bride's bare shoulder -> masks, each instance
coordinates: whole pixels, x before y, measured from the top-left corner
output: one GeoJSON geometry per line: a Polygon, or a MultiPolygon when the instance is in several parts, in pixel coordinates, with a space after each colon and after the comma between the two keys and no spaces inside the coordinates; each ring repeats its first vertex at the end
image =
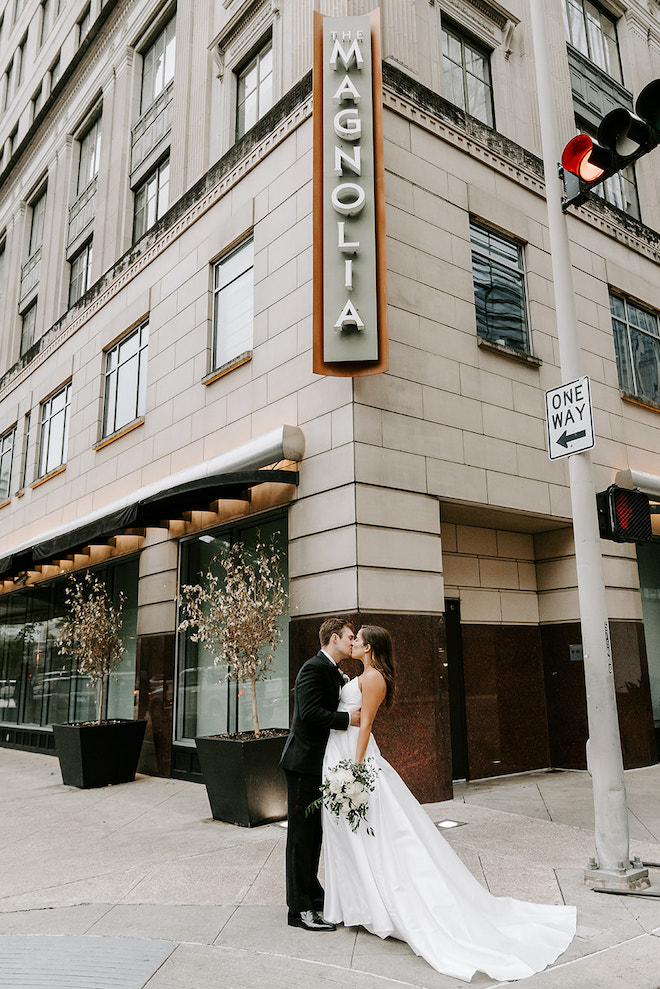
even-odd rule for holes
{"type": "Polygon", "coordinates": [[[382,673],[373,667],[368,667],[357,680],[363,693],[366,691],[378,695],[386,693],[386,682],[382,673]]]}

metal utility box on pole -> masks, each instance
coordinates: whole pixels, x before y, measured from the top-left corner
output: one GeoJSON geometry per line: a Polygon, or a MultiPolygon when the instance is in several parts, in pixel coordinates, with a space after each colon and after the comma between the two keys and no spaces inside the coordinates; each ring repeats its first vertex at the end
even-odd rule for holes
{"type": "MultiPolygon", "coordinates": [[[[590,451],[568,454],[578,592],[582,633],[589,733],[587,745],[587,764],[593,783],[597,863],[591,862],[584,875],[586,884],[614,888],[642,888],[650,885],[647,869],[633,867],[630,860],[628,817],[612,663],[611,648],[595,490],[590,451]]],[[[555,101],[547,47],[548,34],[545,22],[545,6],[542,0],[531,0],[530,4],[542,142],[561,372],[563,381],[574,383],[582,378],[581,361],[566,216],[562,212],[562,187],[557,168],[560,148],[557,135],[555,101]]]]}

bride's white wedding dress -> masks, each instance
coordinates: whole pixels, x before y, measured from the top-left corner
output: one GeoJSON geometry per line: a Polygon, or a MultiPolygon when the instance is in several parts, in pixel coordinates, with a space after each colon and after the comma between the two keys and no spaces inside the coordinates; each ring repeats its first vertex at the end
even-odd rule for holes
{"type": "MultiPolygon", "coordinates": [[[[323,808],[325,879],[325,918],[350,927],[360,925],[382,938],[392,936],[404,941],[439,972],[468,982],[478,969],[498,980],[522,979],[544,969],[564,951],[575,935],[576,907],[535,904],[491,895],[469,872],[392,767],[384,760],[372,735],[366,752],[378,769],[375,791],[369,795],[368,822],[376,834],[369,835],[364,823],[353,833],[344,818],[338,819],[323,808]]],[[[359,729],[350,727],[347,731],[331,731],[325,754],[324,772],[346,758],[354,760],[359,729]]],[[[339,710],[350,710],[361,705],[361,690],[355,677],[341,688],[339,710]]]]}

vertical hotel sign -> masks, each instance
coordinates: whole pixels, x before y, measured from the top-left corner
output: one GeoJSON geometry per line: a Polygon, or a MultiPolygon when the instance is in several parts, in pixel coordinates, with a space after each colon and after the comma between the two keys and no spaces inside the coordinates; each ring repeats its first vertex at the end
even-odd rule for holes
{"type": "Polygon", "coordinates": [[[314,12],[314,373],[330,375],[356,376],[386,371],[388,363],[382,110],[382,81],[379,10],[363,17],[326,17],[314,12]]]}

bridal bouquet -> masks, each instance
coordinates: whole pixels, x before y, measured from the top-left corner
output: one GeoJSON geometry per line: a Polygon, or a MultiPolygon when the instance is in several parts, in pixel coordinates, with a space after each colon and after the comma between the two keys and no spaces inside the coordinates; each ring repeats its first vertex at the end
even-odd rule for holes
{"type": "MultiPolygon", "coordinates": [[[[316,809],[323,803],[331,814],[338,818],[344,816],[353,832],[357,831],[361,823],[366,821],[368,806],[368,794],[374,790],[377,770],[370,758],[358,764],[349,759],[343,759],[336,766],[329,768],[321,785],[321,796],[308,807],[308,813],[316,809]]],[[[375,831],[367,825],[367,833],[373,836],[375,831]]]]}

